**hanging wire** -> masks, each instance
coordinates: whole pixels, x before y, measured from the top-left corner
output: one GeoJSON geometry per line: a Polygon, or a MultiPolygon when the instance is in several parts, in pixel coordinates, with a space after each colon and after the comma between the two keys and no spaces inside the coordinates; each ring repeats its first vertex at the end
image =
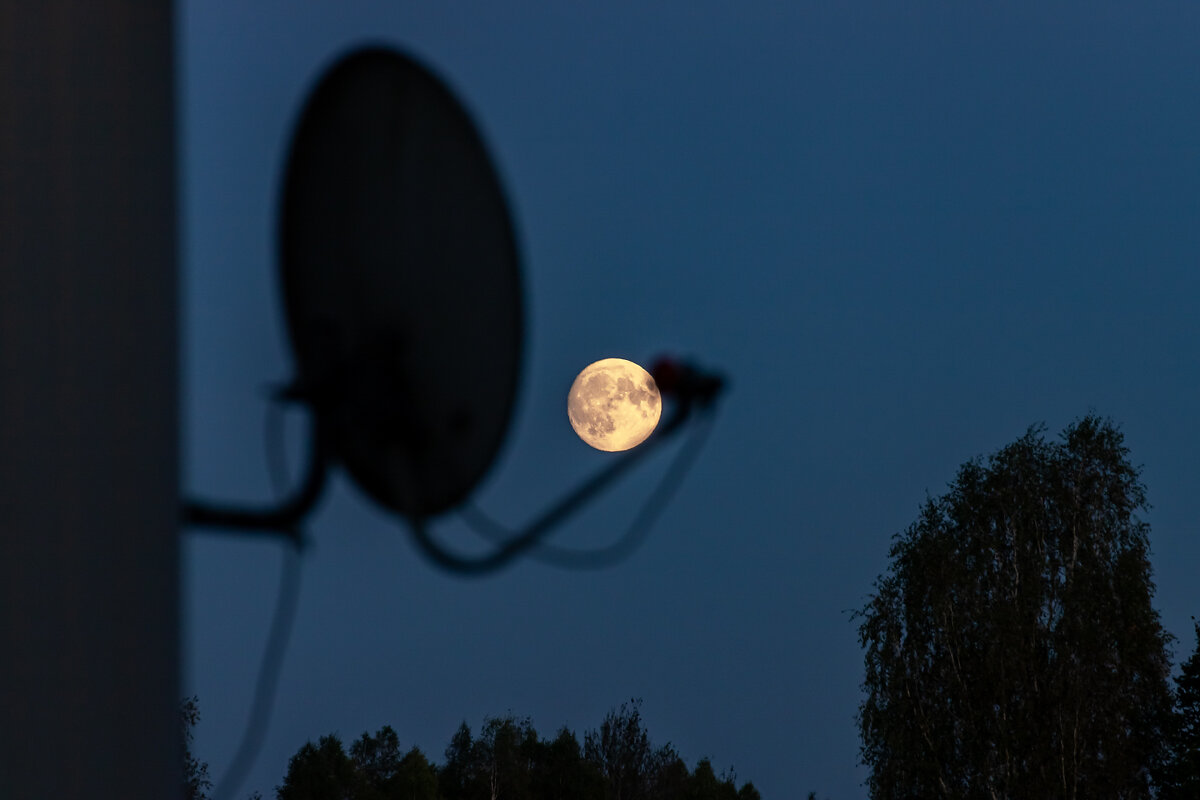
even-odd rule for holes
{"type": "MultiPolygon", "coordinates": [[[[656,519],[671,499],[692,467],[712,428],[715,411],[706,410],[700,417],[696,426],[649,497],[645,500],[626,532],[616,541],[604,547],[592,549],[575,549],[540,541],[528,551],[528,557],[559,568],[582,570],[594,570],[610,567],[628,558],[643,544],[656,519]]],[[[460,516],[478,534],[498,544],[512,541],[516,533],[490,516],[476,505],[468,501],[460,510],[460,516]]]]}
{"type": "MultiPolygon", "coordinates": [[[[231,763],[212,796],[212,800],[228,800],[241,786],[259,754],[267,733],[275,701],[285,653],[294,626],[300,590],[302,532],[297,524],[284,550],[277,598],[270,628],[255,686],[251,707],[242,739],[231,763]]],[[[282,495],[287,482],[281,406],[272,402],[268,405],[264,428],[265,446],[271,480],[277,494],[282,495]]]]}
{"type": "Polygon", "coordinates": [[[260,753],[270,722],[284,657],[295,619],[300,589],[300,556],[298,548],[291,546],[284,549],[278,596],[270,630],[258,674],[248,720],[239,746],[231,763],[213,795],[213,800],[228,800],[241,786],[260,753]]]}

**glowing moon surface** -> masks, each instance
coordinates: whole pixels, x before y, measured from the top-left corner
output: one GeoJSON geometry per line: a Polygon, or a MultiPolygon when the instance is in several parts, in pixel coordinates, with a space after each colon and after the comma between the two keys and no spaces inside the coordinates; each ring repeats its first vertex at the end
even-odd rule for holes
{"type": "Polygon", "coordinates": [[[624,359],[608,358],[593,363],[582,370],[573,383],[568,395],[568,415],[572,426],[581,439],[596,449],[613,452],[627,450],[643,442],[658,424],[661,411],[660,393],[651,375],[635,363],[624,359]]]}

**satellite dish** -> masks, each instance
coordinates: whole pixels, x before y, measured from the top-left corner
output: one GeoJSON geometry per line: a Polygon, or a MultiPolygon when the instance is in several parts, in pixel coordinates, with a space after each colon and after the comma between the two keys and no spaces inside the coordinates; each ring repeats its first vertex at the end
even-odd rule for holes
{"type": "MultiPolygon", "coordinates": [[[[653,436],[554,503],[518,531],[494,524],[484,525],[501,540],[489,554],[463,556],[441,546],[430,533],[425,519],[464,504],[494,461],[506,434],[514,404],[522,342],[522,302],[516,238],[501,186],[478,132],[448,88],[425,67],[393,49],[373,47],[354,50],[334,63],[319,80],[297,122],[286,163],[279,216],[279,266],[286,322],[297,373],[284,395],[309,407],[313,430],[306,476],[284,499],[267,508],[235,508],[189,499],[182,508],[184,521],[193,526],[278,533],[302,545],[301,525],[323,493],[330,465],[340,461],[360,488],[377,503],[408,518],[415,543],[438,565],[464,574],[484,574],[537,546],[545,535],[698,415],[710,419],[724,380],[690,365],[665,362],[655,367],[655,381],[674,407],[653,436]]],[[[677,483],[701,440],[693,436],[630,530],[643,530],[677,483]]],[[[574,553],[590,567],[627,554],[635,535],[600,553],[574,553]]]]}
{"type": "Polygon", "coordinates": [[[443,82],[411,58],[386,48],[365,48],[342,57],[324,75],[308,99],[295,130],[286,166],[279,223],[280,271],[287,326],[297,371],[293,394],[313,406],[324,450],[343,465],[360,488],[381,505],[417,520],[462,503],[491,466],[505,435],[514,405],[522,338],[522,302],[516,237],[498,177],[471,119],[443,82]]]}

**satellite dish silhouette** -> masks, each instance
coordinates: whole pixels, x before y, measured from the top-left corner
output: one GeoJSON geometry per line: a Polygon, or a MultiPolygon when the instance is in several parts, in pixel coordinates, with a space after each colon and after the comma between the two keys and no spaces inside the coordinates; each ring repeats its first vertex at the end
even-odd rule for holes
{"type": "Polygon", "coordinates": [[[380,504],[411,519],[432,516],[460,504],[488,471],[504,439],[513,409],[520,364],[523,322],[517,242],[502,188],[485,147],[468,114],[441,80],[411,58],[390,49],[366,48],[346,54],[327,71],[309,97],[296,126],[287,161],[279,217],[279,264],[287,327],[298,373],[288,394],[313,406],[323,454],[341,463],[361,489],[380,504]]]}
{"type": "MultiPolygon", "coordinates": [[[[651,437],[551,504],[518,530],[482,521],[496,545],[488,554],[460,555],[436,542],[424,521],[454,508],[472,517],[467,499],[491,466],[505,438],[515,402],[524,330],[518,247],[504,194],[483,142],[469,116],[442,81],[413,58],[391,49],[365,46],[341,57],[319,78],[296,123],[285,166],[278,223],[280,284],[296,374],[281,396],[301,402],[311,413],[310,455],[304,478],[284,498],[265,508],[244,508],[187,499],[181,512],[191,526],[281,534],[302,546],[301,525],[322,496],[331,464],[342,463],[354,482],[376,503],[406,518],[415,543],[436,565],[464,574],[484,574],[539,546],[547,534],[695,418],[711,419],[725,379],[686,362],[661,361],[653,377],[673,408],[651,437]]],[[[684,449],[631,530],[645,529],[694,457],[697,445],[684,449]]],[[[632,548],[622,544],[597,553],[578,553],[562,562],[592,567],[623,557],[632,548]]]]}

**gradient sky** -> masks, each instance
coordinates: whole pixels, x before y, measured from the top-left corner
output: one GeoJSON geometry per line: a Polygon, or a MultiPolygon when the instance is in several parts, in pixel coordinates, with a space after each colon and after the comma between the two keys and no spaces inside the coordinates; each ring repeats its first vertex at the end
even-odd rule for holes
{"type": "MultiPolygon", "coordinates": [[[[754,782],[768,800],[818,793],[836,799],[865,797],[855,723],[863,660],[850,610],[861,606],[884,568],[890,537],[913,521],[926,493],[940,494],[962,461],[998,449],[1041,421],[1054,433],[1090,410],[1120,422],[1149,490],[1157,606],[1183,652],[1192,645],[1190,615],[1200,613],[1197,299],[1200,287],[1200,6],[1189,2],[985,3],[792,2],[788,3],[274,2],[181,2],[178,20],[182,217],[185,491],[209,498],[255,502],[273,497],[262,444],[267,388],[292,375],[277,288],[273,230],[284,148],[305,95],[330,61],[356,43],[385,42],[421,58],[449,82],[481,127],[510,197],[522,247],[528,318],[524,372],[511,437],[476,500],[499,518],[521,523],[607,460],[575,438],[565,415],[565,393],[579,368],[600,356],[650,362],[660,352],[677,352],[724,371],[733,381],[705,450],[645,546],[618,568],[579,574],[525,561],[494,577],[463,580],[422,561],[401,523],[372,506],[341,474],[311,521],[298,615],[264,749],[244,789],[272,797],[290,756],[306,741],[336,731],[347,741],[387,724],[438,762],[457,724],[514,711],[548,736],[565,723],[581,736],[622,700],[640,696],[651,737],[754,782]]],[[[279,544],[189,532],[184,547],[184,685],[202,706],[194,750],[220,778],[241,735],[279,579],[279,544]]],[[[670,460],[661,452],[555,538],[565,544],[601,543],[620,534],[670,460]]],[[[478,538],[450,516],[435,531],[467,549],[478,538]]],[[[301,452],[298,419],[289,417],[288,453],[301,452]]]]}

